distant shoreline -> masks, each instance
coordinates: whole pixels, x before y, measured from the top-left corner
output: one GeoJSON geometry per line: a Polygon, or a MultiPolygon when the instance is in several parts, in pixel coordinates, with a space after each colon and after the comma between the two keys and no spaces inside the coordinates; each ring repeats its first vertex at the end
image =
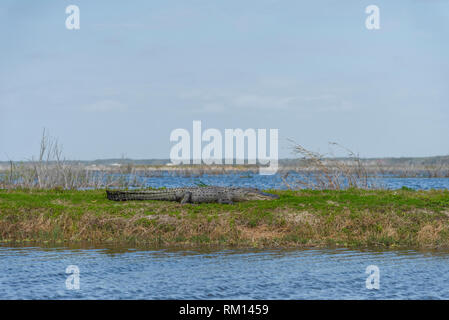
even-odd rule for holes
{"type": "MultiPolygon", "coordinates": [[[[238,173],[251,172],[255,174],[259,174],[259,166],[255,165],[158,165],[124,163],[98,164],[91,162],[66,161],[68,165],[74,165],[85,170],[93,172],[128,174],[143,175],[149,174],[155,176],[164,172],[172,172],[181,176],[185,175],[220,174],[238,173]]],[[[362,164],[365,172],[370,175],[374,176],[381,175],[392,175],[404,178],[410,177],[431,178],[449,178],[449,161],[446,165],[445,161],[440,163],[424,162],[421,163],[417,162],[400,161],[396,162],[379,162],[372,160],[363,160],[362,164]]],[[[322,171],[322,168],[313,165],[304,161],[296,164],[280,163],[277,173],[298,172],[310,173],[322,171]]],[[[0,162],[0,175],[8,175],[11,167],[11,163],[0,162]]],[[[325,164],[329,170],[339,171],[342,162],[333,164],[333,160],[328,160],[325,164]]],[[[33,167],[33,162],[20,162],[13,165],[19,165],[23,167],[33,167]]],[[[347,164],[348,169],[357,169],[352,162],[347,164]]],[[[50,170],[57,165],[50,162],[46,164],[50,170]]]]}
{"type": "MultiPolygon", "coordinates": [[[[406,157],[378,157],[358,158],[364,163],[373,165],[378,163],[379,161],[386,165],[449,165],[449,155],[438,155],[440,156],[406,157]]],[[[108,166],[121,165],[125,165],[129,164],[137,166],[163,167],[170,166],[170,159],[143,159],[121,158],[112,158],[110,159],[82,160],[64,160],[68,163],[72,163],[88,165],[103,165],[108,166]]],[[[280,166],[298,166],[306,163],[308,161],[297,157],[292,158],[282,158],[278,160],[280,166]]],[[[324,157],[323,159],[331,162],[337,160],[342,161],[347,160],[349,161],[353,158],[347,157],[324,157]]],[[[255,167],[247,164],[243,165],[226,165],[212,165],[215,166],[221,166],[225,167],[232,166],[238,167],[242,166],[247,167],[255,167]]],[[[0,167],[10,166],[10,160],[0,161],[0,167]]],[[[33,161],[27,160],[13,160],[14,163],[28,163],[33,161]]],[[[205,165],[187,165],[180,165],[183,166],[196,167],[205,165]]],[[[237,163],[235,159],[233,163],[237,163]]],[[[245,163],[248,161],[245,158],[245,163]]]]}

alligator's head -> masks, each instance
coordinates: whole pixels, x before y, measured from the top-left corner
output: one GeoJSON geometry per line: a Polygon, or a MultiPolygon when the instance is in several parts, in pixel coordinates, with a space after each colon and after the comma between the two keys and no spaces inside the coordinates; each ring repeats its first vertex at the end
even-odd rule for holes
{"type": "Polygon", "coordinates": [[[254,188],[243,188],[238,190],[239,191],[234,194],[234,201],[238,201],[259,200],[272,200],[279,199],[279,196],[274,194],[266,193],[254,188]]]}

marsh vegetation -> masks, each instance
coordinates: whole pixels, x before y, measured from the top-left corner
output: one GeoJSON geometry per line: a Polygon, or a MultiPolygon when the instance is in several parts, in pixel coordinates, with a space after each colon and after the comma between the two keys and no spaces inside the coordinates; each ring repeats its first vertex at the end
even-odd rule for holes
{"type": "MultiPolygon", "coordinates": [[[[68,160],[64,157],[62,146],[57,139],[53,138],[44,130],[42,136],[38,155],[32,157],[26,161],[12,161],[0,163],[0,188],[6,189],[23,188],[49,189],[58,188],[66,190],[98,189],[105,188],[140,188],[145,187],[145,179],[161,177],[168,175],[178,177],[201,177],[205,175],[216,175],[239,174],[245,178],[258,173],[258,167],[254,165],[186,165],[174,166],[168,165],[168,161],[158,160],[149,161],[141,160],[135,161],[124,158],[111,160],[83,161],[68,160]]],[[[278,174],[282,176],[286,188],[293,190],[303,189],[338,190],[350,188],[373,189],[384,189],[378,178],[386,176],[428,178],[449,177],[449,157],[422,158],[408,159],[363,159],[353,152],[336,143],[330,145],[346,152],[346,157],[336,157],[331,154],[322,154],[311,151],[298,144],[294,143],[292,149],[296,158],[280,160],[280,166],[278,174]],[[296,174],[297,179],[291,180],[292,173],[296,174]]]]}
{"type": "MultiPolygon", "coordinates": [[[[258,172],[257,166],[186,166],[174,167],[161,164],[153,165],[135,164],[125,159],[112,164],[89,164],[64,159],[60,143],[43,132],[39,155],[25,162],[11,162],[0,172],[0,242],[46,242],[69,243],[85,242],[98,243],[127,243],[157,246],[193,246],[203,245],[267,247],[298,246],[382,246],[449,247],[449,190],[416,191],[406,188],[399,190],[383,190],[381,185],[374,184],[372,179],[380,173],[385,174],[391,171],[377,167],[348,150],[345,158],[330,158],[295,144],[294,149],[299,158],[294,162],[289,161],[280,169],[287,190],[270,190],[280,196],[279,201],[253,201],[231,205],[216,204],[182,205],[173,202],[153,201],[116,203],[106,200],[104,188],[122,188],[145,187],[145,178],[159,178],[168,172],[177,177],[212,175],[240,172],[240,178],[252,184],[252,176],[258,172]],[[296,179],[288,179],[292,172],[300,172],[296,179]]],[[[437,172],[445,172],[440,165],[437,172]]]]}
{"type": "Polygon", "coordinates": [[[384,247],[449,247],[449,191],[416,191],[404,189],[395,191],[350,189],[346,190],[335,190],[269,191],[280,195],[280,200],[243,202],[232,205],[214,204],[182,205],[176,202],[150,201],[111,202],[107,200],[103,190],[76,191],[72,190],[53,190],[20,189],[0,191],[0,241],[5,242],[44,242],[67,243],[87,242],[96,243],[123,243],[156,246],[217,246],[272,247],[325,246],[363,247],[373,246],[384,247]]]}

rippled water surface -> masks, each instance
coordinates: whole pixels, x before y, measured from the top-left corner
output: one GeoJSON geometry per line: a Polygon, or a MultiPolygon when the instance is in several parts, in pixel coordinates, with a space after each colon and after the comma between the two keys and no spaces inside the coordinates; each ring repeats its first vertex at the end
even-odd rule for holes
{"type": "MultiPolygon", "coordinates": [[[[254,187],[262,189],[287,189],[281,174],[267,175],[260,175],[256,173],[246,172],[212,175],[205,174],[200,176],[181,176],[175,175],[165,172],[159,176],[153,177],[145,177],[141,176],[135,177],[130,175],[126,177],[131,180],[137,179],[143,186],[156,188],[161,187],[174,187],[193,186],[198,183],[204,183],[208,185],[248,187],[254,187]]],[[[378,178],[372,179],[372,183],[376,186],[388,189],[399,189],[405,186],[412,189],[428,190],[429,189],[449,189],[449,178],[401,178],[389,176],[381,176],[378,178]]],[[[289,184],[294,185],[296,180],[304,180],[300,173],[291,172],[288,176],[286,180],[289,184]]]]}
{"type": "Polygon", "coordinates": [[[215,252],[173,251],[166,250],[108,249],[22,248],[0,247],[0,299],[449,299],[449,253],[440,252],[392,251],[357,251],[340,249],[310,250],[221,251],[215,252]],[[380,268],[380,290],[370,290],[366,289],[366,268],[371,264],[380,268]],[[77,265],[80,271],[80,290],[67,290],[65,282],[68,276],[65,272],[68,265],[77,265]]]}

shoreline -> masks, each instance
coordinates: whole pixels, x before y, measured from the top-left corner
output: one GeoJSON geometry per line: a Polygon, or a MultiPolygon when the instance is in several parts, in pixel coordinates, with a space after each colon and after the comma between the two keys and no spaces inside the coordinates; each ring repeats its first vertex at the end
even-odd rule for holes
{"type": "Polygon", "coordinates": [[[114,202],[107,200],[104,190],[77,191],[49,190],[0,190],[0,244],[38,244],[75,245],[80,244],[129,246],[163,248],[198,249],[252,249],[339,248],[361,249],[378,248],[449,249],[449,190],[418,191],[406,190],[366,190],[354,189],[342,191],[314,191],[310,190],[294,191],[268,190],[281,196],[279,200],[242,202],[232,205],[213,204],[183,205],[175,202],[147,201],[114,202]]]}

